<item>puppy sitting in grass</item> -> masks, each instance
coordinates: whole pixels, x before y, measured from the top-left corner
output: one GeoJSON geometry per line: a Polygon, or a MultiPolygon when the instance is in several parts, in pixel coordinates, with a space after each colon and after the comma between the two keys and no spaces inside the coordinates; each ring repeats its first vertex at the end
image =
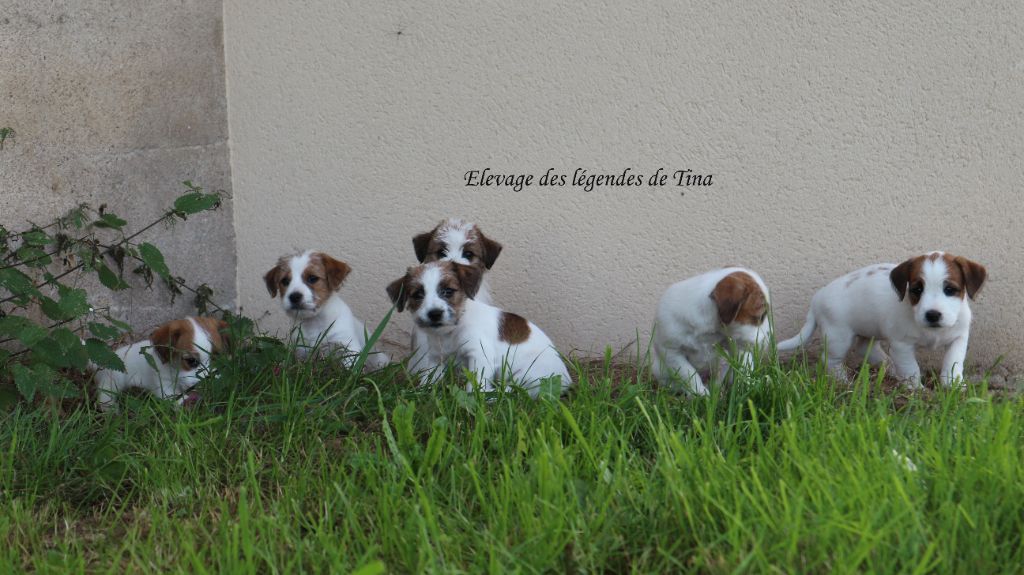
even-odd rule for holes
{"type": "MultiPolygon", "coordinates": [[[[265,286],[272,297],[279,297],[282,307],[294,322],[292,336],[298,355],[303,358],[307,356],[311,347],[317,344],[344,352],[344,363],[348,368],[354,365],[358,356],[366,346],[366,330],[364,324],[354,314],[338,293],[344,281],[351,271],[350,265],[321,252],[308,250],[300,254],[282,257],[264,276],[265,286]]],[[[385,353],[371,350],[364,365],[367,370],[381,369],[389,364],[389,358],[385,353]]]]}
{"type": "MultiPolygon", "coordinates": [[[[496,382],[504,376],[526,389],[532,398],[540,394],[542,381],[558,378],[557,383],[563,393],[572,383],[568,370],[549,338],[534,324],[519,316],[475,300],[483,275],[481,268],[447,261],[437,261],[409,268],[406,275],[388,285],[387,292],[399,312],[409,309],[417,326],[423,332],[426,346],[424,352],[430,365],[443,365],[450,359],[475,374],[482,391],[494,391],[496,382]]],[[[474,382],[470,381],[467,387],[471,390],[474,382]]]]}

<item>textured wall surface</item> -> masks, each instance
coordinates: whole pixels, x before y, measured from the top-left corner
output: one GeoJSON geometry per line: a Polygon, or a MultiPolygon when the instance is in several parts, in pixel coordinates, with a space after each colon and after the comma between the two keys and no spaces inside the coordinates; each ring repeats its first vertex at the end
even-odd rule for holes
{"type": "MultiPolygon", "coordinates": [[[[181,181],[189,179],[209,189],[230,190],[225,93],[221,2],[205,0],[122,2],[79,0],[46,2],[0,0],[0,126],[12,127],[17,134],[0,150],[0,224],[21,230],[26,220],[44,223],[83,201],[95,207],[105,203],[135,229],[154,219],[184,191],[181,181]]],[[[235,252],[230,201],[219,212],[198,215],[169,229],[155,228],[144,238],[162,248],[172,272],[195,284],[206,282],[217,291],[216,301],[235,305],[235,252]]],[[[189,297],[182,297],[172,307],[165,290],[130,290],[114,297],[115,312],[143,331],[162,321],[192,311],[189,297]]]]}
{"type": "MultiPolygon", "coordinates": [[[[1024,129],[1024,2],[995,2],[948,10],[920,0],[892,9],[873,2],[606,2],[583,8],[576,2],[370,2],[226,0],[225,29],[240,304],[254,315],[273,309],[267,325],[284,325],[259,276],[283,253],[306,247],[319,247],[346,260],[355,268],[343,296],[363,319],[376,322],[389,307],[383,287],[415,260],[409,238],[448,214],[471,218],[507,247],[490,275],[496,301],[543,326],[561,349],[591,352],[645,338],[661,291],[678,279],[725,264],[746,264],[760,271],[773,291],[777,326],[786,337],[800,326],[813,291],[847,270],[939,248],[987,263],[991,276],[977,303],[970,359],[978,366],[1005,354],[1008,363],[1024,368],[1024,252],[1021,248],[1024,129]],[[713,187],[647,189],[496,189],[463,187],[463,172],[486,167],[499,172],[608,171],[688,168],[714,174],[713,187]]],[[[401,316],[390,334],[398,341],[410,318],[401,316]]]]}

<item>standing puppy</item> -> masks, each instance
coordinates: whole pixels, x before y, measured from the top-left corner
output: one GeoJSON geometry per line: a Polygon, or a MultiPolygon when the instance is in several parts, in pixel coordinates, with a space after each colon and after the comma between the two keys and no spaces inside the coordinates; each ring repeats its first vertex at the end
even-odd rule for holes
{"type": "Polygon", "coordinates": [[[532,397],[538,397],[541,379],[558,377],[563,392],[572,382],[566,367],[551,341],[537,326],[521,317],[475,300],[482,278],[482,271],[477,267],[444,261],[424,264],[408,269],[406,275],[388,285],[387,293],[400,312],[408,308],[413,315],[417,327],[423,331],[426,345],[423,354],[433,365],[442,365],[450,358],[477,375],[483,391],[493,391],[495,380],[505,375],[526,389],[532,397]]]}
{"type": "MultiPolygon", "coordinates": [[[[972,315],[969,304],[984,283],[987,273],[983,266],[965,258],[940,252],[934,252],[909,259],[900,264],[881,264],[869,266],[840,277],[817,292],[813,297],[805,324],[797,336],[777,344],[780,352],[793,350],[805,344],[819,325],[826,345],[828,367],[838,378],[846,379],[844,360],[855,340],[859,339],[859,348],[866,349],[871,339],[886,340],[896,376],[907,381],[914,388],[921,388],[921,372],[915,356],[916,347],[947,347],[940,378],[943,385],[949,386],[962,377],[972,315]]],[[[872,345],[867,361],[877,365],[885,360],[885,353],[872,345]]]]}
{"type": "Polygon", "coordinates": [[[190,317],[166,323],[157,328],[149,338],[120,348],[115,352],[125,363],[124,373],[104,368],[96,373],[98,388],[98,404],[103,411],[117,411],[117,395],[129,388],[138,387],[163,399],[177,398],[177,406],[184,403],[187,392],[195,386],[209,366],[211,353],[224,351],[225,339],[221,332],[227,328],[227,323],[207,317],[190,317]],[[146,350],[151,350],[156,369],[147,361],[146,350]]]}
{"type": "MultiPolygon", "coordinates": [[[[366,345],[366,328],[337,293],[351,270],[347,264],[324,253],[309,250],[297,255],[282,257],[276,266],[264,275],[267,290],[272,297],[280,297],[281,305],[296,325],[292,333],[300,357],[305,357],[310,347],[320,342],[345,352],[344,365],[351,368],[366,345]]],[[[388,364],[388,357],[382,352],[374,351],[368,354],[365,364],[366,369],[380,369],[388,364]]]]}
{"type": "Polygon", "coordinates": [[[696,395],[707,395],[708,391],[702,381],[699,371],[714,366],[719,358],[719,347],[734,342],[741,353],[741,361],[748,366],[753,364],[752,347],[767,342],[769,335],[768,308],[769,302],[768,289],[760,276],[751,270],[738,267],[730,267],[699,275],[670,286],[661,299],[658,307],[653,344],[652,368],[655,375],[661,382],[668,384],[680,382],[696,395]]]}
{"type": "MultiPolygon", "coordinates": [[[[486,237],[477,225],[457,218],[448,218],[440,222],[433,230],[416,235],[412,240],[417,260],[422,263],[438,261],[449,261],[477,268],[483,278],[474,299],[478,302],[491,305],[492,300],[485,272],[492,267],[502,250],[501,244],[486,237]]],[[[424,377],[431,380],[440,376],[440,365],[431,361],[427,356],[428,345],[426,332],[418,326],[413,327],[411,344],[412,354],[408,363],[409,370],[422,372],[424,377]]]]}

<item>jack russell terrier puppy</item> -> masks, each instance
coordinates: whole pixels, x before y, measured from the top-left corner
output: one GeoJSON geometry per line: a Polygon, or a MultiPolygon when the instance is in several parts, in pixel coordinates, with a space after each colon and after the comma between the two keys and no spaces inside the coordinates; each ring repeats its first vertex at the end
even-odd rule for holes
{"type": "MultiPolygon", "coordinates": [[[[496,380],[504,375],[526,389],[532,398],[540,394],[540,380],[558,376],[563,393],[573,382],[565,365],[549,338],[534,324],[519,316],[475,300],[483,275],[480,267],[440,261],[409,268],[405,276],[391,283],[386,291],[399,312],[409,309],[417,326],[423,330],[426,340],[425,357],[434,365],[443,365],[450,358],[477,375],[482,391],[492,391],[496,380]]],[[[471,391],[473,385],[470,381],[466,388],[471,391]]]]}
{"type": "Polygon", "coordinates": [[[189,317],[166,323],[157,328],[149,338],[117,349],[115,353],[124,361],[125,369],[124,373],[109,369],[100,369],[96,375],[98,390],[98,404],[103,411],[117,411],[117,395],[129,388],[141,388],[162,399],[176,398],[177,405],[183,405],[189,392],[209,369],[210,355],[224,351],[226,338],[221,332],[227,328],[226,322],[207,317],[189,317]],[[148,349],[154,352],[149,356],[154,360],[155,368],[147,359],[148,349]]]}
{"type": "Polygon", "coordinates": [[[886,340],[896,376],[916,388],[921,388],[921,372],[914,353],[917,347],[947,347],[939,381],[948,387],[962,378],[972,315],[969,304],[981,288],[988,274],[983,266],[965,258],[940,252],[910,258],[901,264],[881,264],[869,266],[842,276],[818,291],[813,297],[806,321],[798,335],[778,344],[778,352],[790,351],[805,345],[818,325],[825,341],[828,367],[837,378],[846,379],[844,360],[855,340],[859,339],[858,348],[863,352],[870,348],[867,359],[870,364],[877,365],[885,361],[887,355],[876,345],[870,345],[870,340],[886,340]]]}
{"type": "MultiPolygon", "coordinates": [[[[292,335],[298,355],[303,358],[307,356],[310,348],[318,343],[344,352],[343,364],[351,368],[366,345],[366,331],[364,325],[341,298],[338,292],[351,270],[349,265],[324,253],[308,250],[300,254],[282,257],[276,265],[264,275],[265,286],[272,297],[279,297],[283,308],[293,321],[292,335]]],[[[370,351],[363,366],[370,371],[385,367],[389,362],[388,355],[378,351],[370,351]]]]}
{"type": "MultiPolygon", "coordinates": [[[[493,305],[485,272],[493,266],[502,249],[502,245],[484,235],[476,224],[456,218],[448,218],[440,222],[433,230],[419,234],[413,237],[412,241],[417,259],[421,264],[436,261],[449,261],[478,268],[484,277],[473,299],[480,303],[493,305]]],[[[431,379],[440,377],[439,365],[430,361],[427,357],[427,335],[423,328],[414,325],[411,344],[412,355],[408,363],[410,370],[422,372],[424,377],[431,379]]]]}
{"type": "Polygon", "coordinates": [[[765,344],[769,340],[770,328],[768,317],[769,295],[767,287],[759,275],[751,270],[739,267],[729,267],[693,277],[670,286],[661,298],[658,308],[653,339],[652,369],[655,376],[665,384],[684,384],[694,395],[707,395],[708,391],[701,378],[700,371],[718,365],[723,379],[729,365],[722,360],[718,348],[734,343],[741,355],[741,362],[748,367],[753,365],[752,348],[765,344]]]}

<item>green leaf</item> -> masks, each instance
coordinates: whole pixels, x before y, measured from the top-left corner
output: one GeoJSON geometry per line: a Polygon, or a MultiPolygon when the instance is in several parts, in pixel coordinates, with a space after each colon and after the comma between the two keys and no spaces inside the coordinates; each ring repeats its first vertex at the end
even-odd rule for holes
{"type": "Polygon", "coordinates": [[[20,364],[16,364],[10,367],[16,385],[19,391],[27,400],[31,401],[40,388],[49,388],[56,377],[55,371],[44,365],[37,364],[30,367],[20,364]]]}
{"type": "Polygon", "coordinates": [[[113,291],[119,291],[131,287],[126,282],[103,263],[99,263],[97,267],[97,274],[102,285],[113,291]]]}
{"type": "Polygon", "coordinates": [[[0,270],[0,287],[4,288],[14,295],[25,295],[38,296],[40,292],[35,287],[32,278],[15,268],[9,268],[0,270]]]}
{"type": "Polygon", "coordinates": [[[93,222],[93,225],[98,228],[121,230],[127,223],[125,220],[110,212],[103,214],[93,222]]]}
{"type": "Polygon", "coordinates": [[[16,251],[16,258],[24,265],[28,267],[36,267],[34,268],[44,267],[52,263],[52,258],[41,248],[29,245],[25,245],[16,251]]]}
{"type": "Polygon", "coordinates": [[[180,215],[190,215],[216,208],[221,204],[221,197],[217,194],[209,194],[197,191],[193,191],[185,194],[176,199],[174,205],[174,210],[180,215]]]}
{"type": "Polygon", "coordinates": [[[59,321],[64,319],[63,313],[58,302],[58,301],[46,296],[39,296],[38,301],[39,299],[40,308],[47,317],[54,320],[59,321]]]}
{"type": "Polygon", "coordinates": [[[16,337],[24,346],[31,346],[47,336],[47,330],[26,318],[18,316],[8,316],[0,318],[0,334],[11,337],[16,337]]]}
{"type": "Polygon", "coordinates": [[[55,241],[41,230],[32,230],[21,234],[21,237],[25,244],[33,246],[39,246],[51,244],[55,241]]]}
{"type": "Polygon", "coordinates": [[[88,327],[89,331],[97,338],[104,340],[111,340],[118,337],[121,332],[117,327],[97,322],[89,322],[88,327]]]}
{"type": "Polygon", "coordinates": [[[125,322],[119,320],[108,315],[104,315],[104,319],[105,319],[112,325],[122,331],[130,331],[131,328],[130,325],[125,322]]]}
{"type": "Polygon", "coordinates": [[[159,249],[147,242],[143,243],[139,246],[139,254],[144,263],[156,274],[169,282],[170,277],[170,273],[163,256],[159,249]]]}
{"type": "Polygon", "coordinates": [[[61,297],[59,306],[66,319],[73,319],[85,315],[91,311],[91,307],[88,302],[87,297],[87,293],[84,289],[67,287],[63,285],[58,285],[58,291],[61,297]]]}
{"type": "Polygon", "coordinates": [[[86,340],[85,345],[90,360],[99,367],[111,369],[121,372],[125,372],[125,366],[123,360],[104,342],[98,339],[90,338],[86,340]]]}
{"type": "Polygon", "coordinates": [[[71,359],[66,353],[63,347],[53,337],[44,337],[30,347],[33,360],[56,368],[68,368],[72,367],[71,359]]]}

